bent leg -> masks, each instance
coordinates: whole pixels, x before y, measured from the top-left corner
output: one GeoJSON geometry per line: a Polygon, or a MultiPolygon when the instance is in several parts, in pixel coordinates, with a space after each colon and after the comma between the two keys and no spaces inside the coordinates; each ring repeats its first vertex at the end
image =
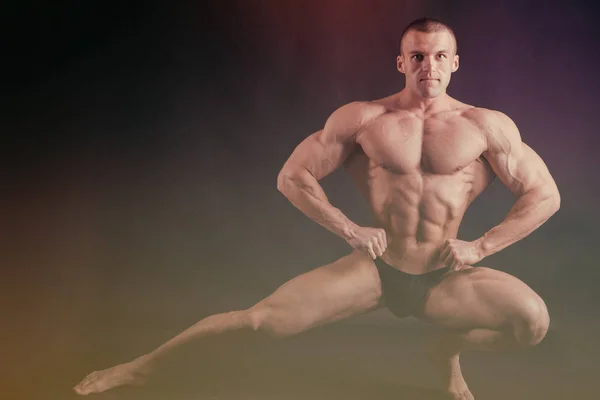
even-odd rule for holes
{"type": "Polygon", "coordinates": [[[251,333],[265,333],[273,337],[283,337],[295,334],[323,324],[365,313],[379,307],[381,297],[381,285],[377,270],[371,259],[356,251],[327,265],[316,268],[285,283],[272,294],[249,309],[209,316],[174,337],[153,351],[130,362],[88,375],[73,389],[79,394],[97,393],[122,385],[141,383],[152,368],[159,360],[176,349],[187,343],[227,332],[244,331],[251,333]]]}
{"type": "Polygon", "coordinates": [[[538,344],[546,334],[549,324],[549,315],[544,301],[528,286],[517,278],[503,272],[483,267],[471,268],[448,274],[430,293],[425,305],[423,319],[441,327],[443,331],[432,343],[428,353],[432,359],[442,370],[448,390],[456,399],[473,399],[472,395],[469,391],[460,371],[459,358],[460,352],[467,349],[490,350],[508,350],[529,347],[538,344]]]}
{"type": "Polygon", "coordinates": [[[457,334],[463,339],[463,345],[470,349],[492,350],[529,347],[538,344],[544,338],[549,326],[549,315],[545,304],[541,297],[522,281],[504,272],[483,267],[465,269],[448,275],[435,287],[431,290],[425,305],[423,319],[457,334]]]}

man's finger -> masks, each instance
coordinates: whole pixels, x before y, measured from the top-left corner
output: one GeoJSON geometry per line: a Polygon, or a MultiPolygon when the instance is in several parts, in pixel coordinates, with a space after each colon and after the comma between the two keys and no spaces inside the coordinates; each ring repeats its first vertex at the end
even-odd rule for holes
{"type": "Polygon", "coordinates": [[[375,241],[373,245],[373,248],[376,255],[380,257],[381,256],[383,255],[383,251],[382,247],[379,242],[375,241]]]}
{"type": "Polygon", "coordinates": [[[457,271],[461,271],[467,269],[469,268],[464,268],[468,266],[467,265],[463,263],[459,263],[458,268],[457,266],[457,271]]]}
{"type": "Polygon", "coordinates": [[[452,253],[450,252],[443,260],[443,265],[448,267],[452,267],[454,261],[454,257],[452,253]]]}
{"type": "Polygon", "coordinates": [[[385,231],[383,230],[380,232],[380,236],[381,242],[383,245],[384,252],[387,247],[387,236],[385,231]]]}
{"type": "Polygon", "coordinates": [[[369,243],[367,246],[367,250],[369,255],[372,259],[376,259],[376,255],[373,249],[372,244],[369,243]]]}
{"type": "Polygon", "coordinates": [[[448,256],[449,256],[452,249],[447,244],[442,250],[442,251],[440,255],[440,260],[445,264],[447,261],[448,256]]]}
{"type": "Polygon", "coordinates": [[[384,252],[385,248],[381,239],[379,236],[375,236],[373,239],[373,248],[379,257],[384,252]]]}
{"type": "Polygon", "coordinates": [[[462,263],[457,259],[454,259],[452,263],[452,265],[450,269],[453,271],[457,271],[459,270],[462,263]]]}

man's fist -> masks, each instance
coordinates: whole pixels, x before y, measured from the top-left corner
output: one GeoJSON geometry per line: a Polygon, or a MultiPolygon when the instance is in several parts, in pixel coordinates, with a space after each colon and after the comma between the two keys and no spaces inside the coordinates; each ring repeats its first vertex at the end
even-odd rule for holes
{"type": "Polygon", "coordinates": [[[471,265],[476,263],[483,259],[482,251],[478,242],[469,242],[456,239],[448,239],[442,249],[440,256],[440,262],[444,265],[448,267],[453,271],[459,270],[464,265],[471,265]]]}
{"type": "Polygon", "coordinates": [[[353,233],[352,237],[347,242],[355,249],[362,251],[374,259],[383,255],[387,247],[387,239],[385,229],[366,227],[358,227],[353,233]]]}

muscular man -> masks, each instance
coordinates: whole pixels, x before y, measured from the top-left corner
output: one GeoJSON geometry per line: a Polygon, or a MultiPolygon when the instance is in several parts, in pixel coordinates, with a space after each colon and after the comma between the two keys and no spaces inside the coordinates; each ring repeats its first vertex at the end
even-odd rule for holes
{"type": "Polygon", "coordinates": [[[314,269],[289,281],[265,299],[248,309],[210,316],[202,320],[153,351],[128,363],[91,374],[75,387],[77,393],[88,394],[139,381],[163,355],[184,343],[229,331],[265,332],[276,337],[292,335],[322,324],[358,315],[386,305],[398,317],[411,315],[439,326],[440,334],[431,344],[429,355],[442,372],[447,390],[454,399],[473,399],[460,371],[459,354],[464,349],[495,350],[533,346],[542,340],[548,330],[549,316],[543,300],[527,285],[511,275],[488,268],[470,266],[528,235],[558,210],[560,202],[558,190],[545,164],[535,152],[523,142],[513,121],[502,113],[461,103],[445,93],[451,76],[459,67],[456,40],[451,29],[436,19],[419,19],[410,24],[402,35],[397,67],[406,77],[406,87],[398,93],[376,101],[350,103],[335,111],[326,122],[325,127],[299,144],[278,175],[278,189],[298,208],[309,217],[346,241],[355,250],[331,264],[314,269]],[[470,203],[490,184],[495,175],[516,195],[516,201],[503,221],[472,242],[456,239],[459,225],[470,203]],[[375,219],[375,227],[358,226],[330,203],[318,182],[343,164],[368,202],[375,219]]]}

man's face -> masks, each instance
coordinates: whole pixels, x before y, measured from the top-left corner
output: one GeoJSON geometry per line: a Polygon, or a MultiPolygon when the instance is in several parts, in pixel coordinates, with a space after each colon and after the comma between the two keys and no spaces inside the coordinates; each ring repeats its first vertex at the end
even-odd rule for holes
{"type": "Polygon", "coordinates": [[[397,59],[397,66],[399,71],[406,75],[406,87],[426,98],[432,98],[444,93],[450,81],[451,73],[458,69],[458,55],[456,55],[456,44],[451,34],[446,30],[428,33],[410,30],[405,36],[402,42],[401,54],[397,59]]]}

